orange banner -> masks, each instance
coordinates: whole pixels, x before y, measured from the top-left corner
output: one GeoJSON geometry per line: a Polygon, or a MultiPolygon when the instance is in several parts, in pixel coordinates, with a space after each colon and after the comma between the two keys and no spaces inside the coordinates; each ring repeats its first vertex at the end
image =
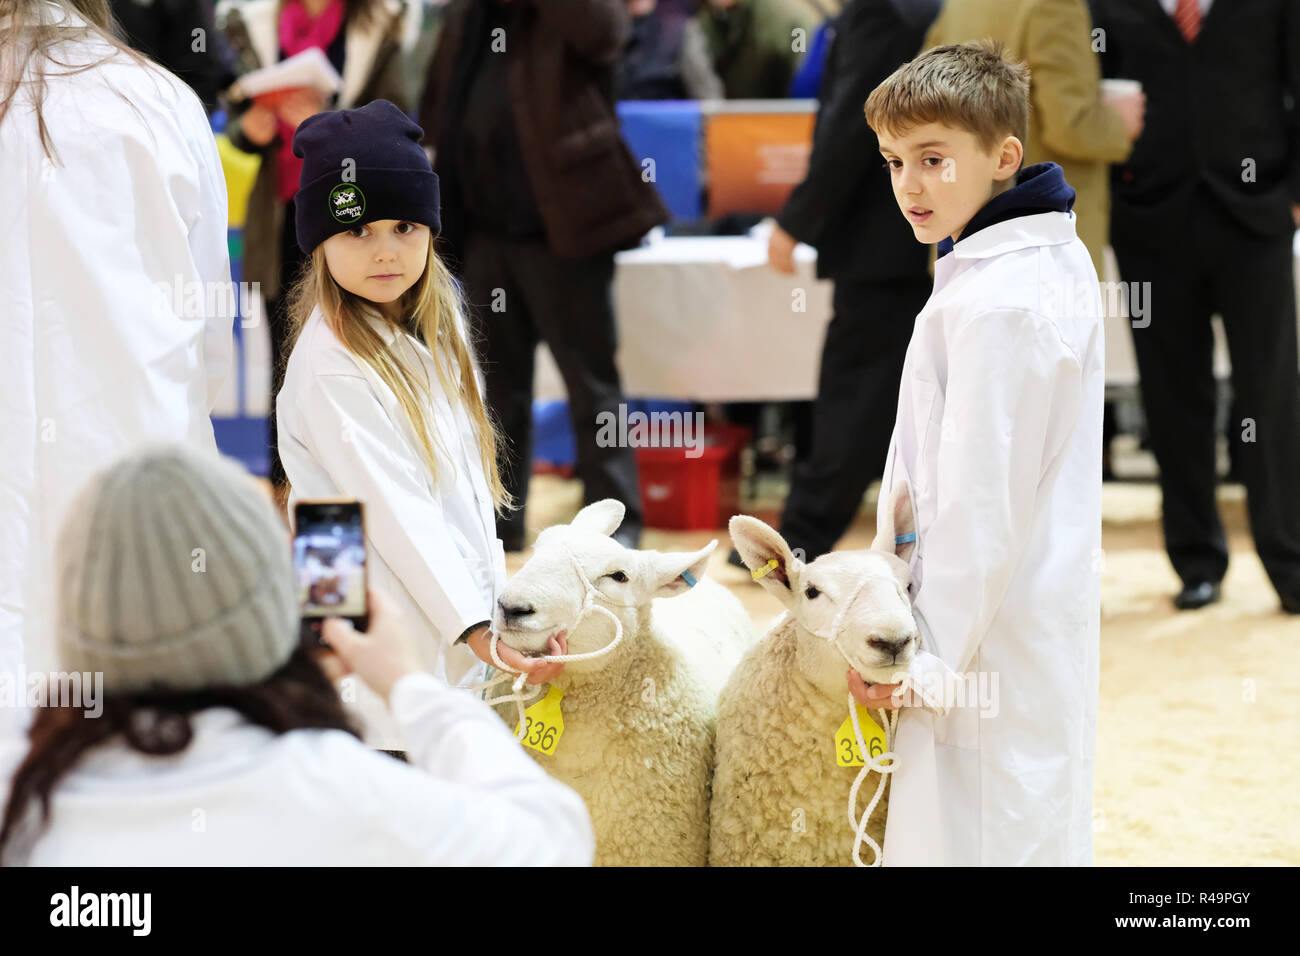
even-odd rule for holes
{"type": "Polygon", "coordinates": [[[776,214],[780,210],[793,187],[803,179],[807,170],[815,118],[813,113],[747,113],[741,112],[705,117],[705,146],[708,182],[708,214],[711,219],[737,212],[776,214]]]}

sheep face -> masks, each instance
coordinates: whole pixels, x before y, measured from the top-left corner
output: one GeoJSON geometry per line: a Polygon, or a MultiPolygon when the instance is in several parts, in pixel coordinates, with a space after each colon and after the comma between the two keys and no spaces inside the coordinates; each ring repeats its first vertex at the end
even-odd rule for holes
{"type": "MultiPolygon", "coordinates": [[[[541,532],[526,564],[509,580],[494,609],[493,628],[503,642],[527,654],[546,654],[549,638],[565,632],[571,656],[598,650],[613,641],[614,626],[605,614],[589,613],[578,621],[589,592],[587,581],[594,590],[593,601],[616,615],[624,628],[624,646],[635,640],[642,619],[654,598],[678,596],[691,590],[686,576],[696,581],[703,579],[707,560],[717,541],[694,553],[664,553],[629,549],[610,537],[624,517],[624,505],[611,498],[584,507],[569,525],[556,525],[541,532]]],[[[616,654],[566,664],[566,671],[582,673],[606,667],[616,654]]]]}
{"type": "Polygon", "coordinates": [[[759,520],[748,516],[733,516],[729,527],[737,550],[760,584],[783,603],[799,630],[795,661],[801,672],[828,696],[837,697],[847,692],[847,668],[854,667],[866,682],[892,683],[903,678],[921,643],[906,590],[911,578],[908,561],[915,545],[910,541],[896,545],[895,537],[912,531],[911,497],[905,484],[895,491],[891,511],[893,522],[883,521],[870,550],[827,553],[807,565],[796,558],[780,534],[759,520]]]}

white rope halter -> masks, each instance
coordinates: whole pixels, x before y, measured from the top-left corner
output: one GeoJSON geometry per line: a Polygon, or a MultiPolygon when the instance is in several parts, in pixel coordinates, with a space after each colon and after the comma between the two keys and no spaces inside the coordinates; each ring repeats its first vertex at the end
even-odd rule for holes
{"type": "MultiPolygon", "coordinates": [[[[571,625],[565,629],[570,634],[574,633],[583,619],[589,614],[599,612],[610,618],[614,623],[615,633],[613,640],[603,647],[593,651],[580,654],[554,655],[541,655],[532,659],[550,662],[562,662],[567,663],[593,659],[609,653],[619,645],[624,636],[622,623],[616,615],[607,608],[595,603],[595,597],[599,593],[574,555],[566,551],[585,589],[585,596],[581,609],[571,625]]],[[[494,665],[501,673],[487,682],[474,685],[469,689],[476,691],[484,690],[512,680],[511,694],[486,701],[494,706],[501,703],[515,702],[518,714],[519,732],[516,739],[522,739],[527,726],[524,717],[524,702],[534,699],[541,691],[540,685],[525,694],[523,690],[528,673],[514,671],[501,660],[497,651],[499,635],[493,630],[490,640],[489,649],[494,665]]],[[[606,601],[621,607],[635,607],[635,604],[613,601],[602,594],[606,601]]]]}
{"type": "MultiPolygon", "coordinates": [[[[852,856],[854,864],[862,867],[881,866],[883,857],[882,847],[866,831],[871,814],[883,797],[887,774],[893,773],[897,766],[897,759],[891,750],[898,721],[898,711],[881,708],[875,712],[881,716],[881,726],[886,736],[885,751],[877,756],[870,755],[863,736],[857,711],[857,702],[850,691],[847,698],[849,714],[859,752],[865,762],[851,786],[848,804],[848,818],[855,835],[852,856]],[[873,771],[880,775],[875,794],[859,818],[856,811],[858,793],[868,774],[873,771]],[[864,841],[874,853],[873,863],[864,863],[861,858],[861,849],[864,841]]],[[[856,671],[857,667],[839,642],[844,616],[870,580],[889,580],[897,589],[905,603],[908,598],[895,577],[876,574],[866,574],[847,602],[841,607],[832,623],[830,635],[814,631],[809,632],[830,642],[856,671]]],[[[906,689],[908,681],[906,677],[902,683],[906,689]]]]}

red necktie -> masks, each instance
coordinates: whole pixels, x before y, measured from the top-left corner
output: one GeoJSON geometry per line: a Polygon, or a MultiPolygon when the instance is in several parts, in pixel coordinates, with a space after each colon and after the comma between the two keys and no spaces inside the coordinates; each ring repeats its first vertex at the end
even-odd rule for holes
{"type": "Polygon", "coordinates": [[[1178,0],[1173,16],[1175,23],[1189,44],[1194,42],[1199,32],[1202,18],[1199,0],[1178,0]]]}

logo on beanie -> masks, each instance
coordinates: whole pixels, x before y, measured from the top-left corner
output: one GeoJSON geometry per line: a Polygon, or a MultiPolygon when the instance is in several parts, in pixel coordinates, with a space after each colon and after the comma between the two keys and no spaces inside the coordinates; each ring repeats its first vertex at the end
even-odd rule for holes
{"type": "Polygon", "coordinates": [[[331,190],[329,196],[330,209],[333,216],[338,222],[350,225],[360,220],[365,210],[365,198],[360,188],[354,183],[340,183],[331,190]]]}

